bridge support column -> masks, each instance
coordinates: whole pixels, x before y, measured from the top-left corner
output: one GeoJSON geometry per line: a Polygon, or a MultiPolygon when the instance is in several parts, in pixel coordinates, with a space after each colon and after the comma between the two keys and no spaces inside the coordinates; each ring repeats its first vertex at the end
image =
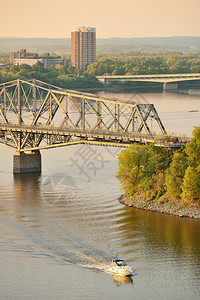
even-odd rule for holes
{"type": "Polygon", "coordinates": [[[13,158],[13,173],[24,173],[41,172],[41,155],[39,151],[32,152],[27,154],[25,153],[16,151],[16,152],[13,158]]]}
{"type": "Polygon", "coordinates": [[[104,78],[104,85],[108,85],[109,83],[109,79],[108,78],[104,78]]]}
{"type": "Polygon", "coordinates": [[[163,90],[170,90],[168,91],[173,90],[177,90],[178,88],[178,83],[164,83],[163,86],[163,90]]]}

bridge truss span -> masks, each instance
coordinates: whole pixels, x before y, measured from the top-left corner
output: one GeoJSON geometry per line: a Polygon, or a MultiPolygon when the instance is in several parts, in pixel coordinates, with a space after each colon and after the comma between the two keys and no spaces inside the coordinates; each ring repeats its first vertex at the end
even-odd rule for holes
{"type": "Polygon", "coordinates": [[[104,145],[125,147],[135,141],[153,141],[155,137],[154,131],[156,130],[162,136],[166,136],[166,131],[156,110],[153,104],[137,104],[133,102],[99,96],[93,94],[67,90],[36,80],[21,80],[17,79],[0,85],[0,144],[7,146],[20,152],[31,151],[83,143],[88,144],[104,145]]]}

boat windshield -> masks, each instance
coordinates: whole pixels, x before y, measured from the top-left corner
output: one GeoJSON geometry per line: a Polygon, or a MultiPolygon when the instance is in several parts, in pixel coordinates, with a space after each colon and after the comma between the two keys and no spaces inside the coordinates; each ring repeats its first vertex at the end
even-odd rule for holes
{"type": "Polygon", "coordinates": [[[126,266],[127,265],[124,260],[117,260],[113,261],[117,266],[126,266]]]}

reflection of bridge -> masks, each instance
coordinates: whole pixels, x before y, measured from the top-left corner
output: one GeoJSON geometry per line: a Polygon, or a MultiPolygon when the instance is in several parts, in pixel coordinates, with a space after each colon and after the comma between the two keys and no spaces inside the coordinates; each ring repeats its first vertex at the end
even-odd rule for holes
{"type": "Polygon", "coordinates": [[[152,131],[153,125],[161,138],[166,136],[166,131],[153,104],[136,104],[133,102],[101,97],[92,94],[66,90],[35,80],[26,81],[22,80],[16,80],[0,85],[0,144],[16,150],[14,158],[14,172],[36,171],[41,169],[41,158],[39,150],[49,148],[79,144],[89,144],[126,147],[134,142],[155,142],[156,136],[152,131]],[[30,154],[26,154],[27,150],[30,154]]]}
{"type": "Polygon", "coordinates": [[[163,89],[167,90],[178,89],[178,83],[180,82],[193,81],[199,81],[200,79],[200,75],[199,73],[193,74],[163,74],[143,75],[128,75],[104,76],[98,76],[97,78],[106,85],[116,82],[125,82],[129,81],[136,82],[148,82],[159,83],[163,83],[163,89]]]}

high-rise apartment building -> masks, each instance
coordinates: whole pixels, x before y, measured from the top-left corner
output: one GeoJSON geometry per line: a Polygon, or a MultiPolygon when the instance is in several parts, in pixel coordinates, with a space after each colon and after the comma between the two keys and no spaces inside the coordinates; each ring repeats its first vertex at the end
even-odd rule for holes
{"type": "Polygon", "coordinates": [[[86,27],[79,27],[78,26],[77,31],[71,32],[71,64],[78,69],[84,69],[86,63],[92,63],[96,61],[96,28],[86,27]]]}

